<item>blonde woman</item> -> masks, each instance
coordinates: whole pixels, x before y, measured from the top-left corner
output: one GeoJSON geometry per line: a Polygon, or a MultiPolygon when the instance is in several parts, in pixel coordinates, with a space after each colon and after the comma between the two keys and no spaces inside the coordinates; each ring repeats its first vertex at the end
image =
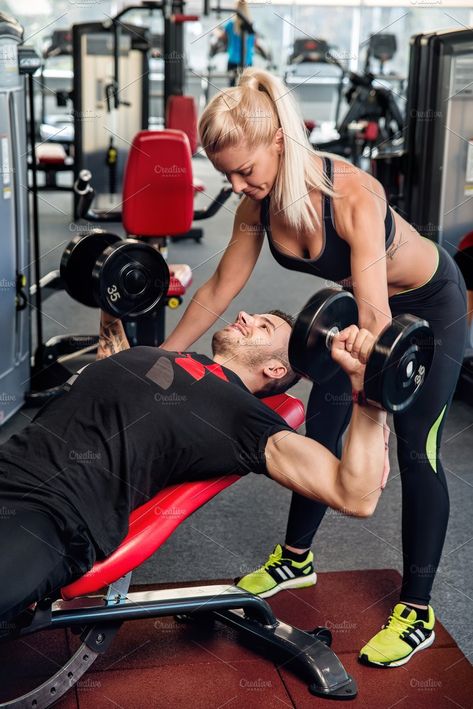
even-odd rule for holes
{"type": "MultiPolygon", "coordinates": [[[[199,122],[200,140],[214,166],[228,177],[235,192],[244,195],[237,209],[230,242],[214,274],[198,290],[182,318],[162,346],[170,350],[185,351],[221,316],[247,282],[258,259],[266,233],[272,255],[282,267],[338,282],[354,293],[359,309],[359,326],[377,335],[396,314],[408,312],[428,320],[434,331],[436,347],[432,370],[418,400],[406,413],[393,415],[402,485],[402,534],[404,569],[400,598],[384,626],[360,651],[360,661],[371,665],[393,667],[406,663],[417,651],[429,647],[434,639],[435,614],[428,601],[441,554],[449,515],[449,500],[446,480],[439,453],[442,430],[459,373],[466,337],[466,297],[464,281],[455,263],[443,248],[424,238],[387,204],[383,187],[376,179],[333,155],[313,151],[292,95],[280,80],[265,71],[245,69],[238,86],[221,92],[209,102],[199,122]]],[[[285,588],[299,588],[316,583],[311,545],[327,506],[293,493],[284,547],[278,544],[263,567],[239,580],[240,587],[268,597],[285,588]]],[[[341,372],[325,384],[312,387],[307,409],[306,435],[319,442],[340,458],[342,435],[351,416],[351,392],[348,378],[341,372]]],[[[347,345],[357,352],[362,345],[357,339],[347,345]]]]}

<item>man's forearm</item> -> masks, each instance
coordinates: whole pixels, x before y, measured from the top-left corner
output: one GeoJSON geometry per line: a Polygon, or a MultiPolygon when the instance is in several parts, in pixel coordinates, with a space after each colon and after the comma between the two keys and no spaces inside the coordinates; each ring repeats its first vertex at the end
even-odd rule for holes
{"type": "Polygon", "coordinates": [[[122,322],[118,319],[113,317],[102,311],[101,312],[99,336],[99,342],[97,354],[97,359],[103,359],[111,355],[130,348],[124,329],[122,322]]]}
{"type": "Polygon", "coordinates": [[[342,457],[339,466],[339,481],[341,497],[346,501],[347,514],[359,515],[370,514],[375,508],[381,492],[382,474],[384,469],[386,456],[384,427],[386,422],[386,413],[373,406],[360,406],[356,403],[353,407],[353,413],[344,444],[342,457]]]}

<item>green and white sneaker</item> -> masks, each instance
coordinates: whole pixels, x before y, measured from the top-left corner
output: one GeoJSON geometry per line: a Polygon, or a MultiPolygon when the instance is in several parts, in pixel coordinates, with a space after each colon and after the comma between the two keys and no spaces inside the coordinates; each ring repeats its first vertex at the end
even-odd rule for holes
{"type": "Polygon", "coordinates": [[[283,590],[302,588],[315,585],[317,577],[313,564],[313,551],[308,551],[305,559],[301,562],[297,562],[291,559],[283,557],[283,548],[278,543],[265,564],[255,571],[242,577],[237,584],[238,588],[263,597],[270,597],[283,590]]]}
{"type": "Polygon", "coordinates": [[[428,621],[418,620],[416,611],[402,603],[397,603],[387,622],[382,628],[361,650],[359,656],[359,661],[363,664],[380,667],[396,667],[404,665],[418,652],[431,646],[435,638],[434,626],[436,621],[433,609],[429,605],[428,621]]]}

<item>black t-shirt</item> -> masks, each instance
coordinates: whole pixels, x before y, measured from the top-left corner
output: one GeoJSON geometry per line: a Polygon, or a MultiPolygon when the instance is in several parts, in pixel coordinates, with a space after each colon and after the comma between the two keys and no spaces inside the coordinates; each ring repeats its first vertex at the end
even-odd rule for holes
{"type": "Polygon", "coordinates": [[[210,478],[228,474],[267,473],[264,451],[268,437],[279,431],[292,429],[281,417],[253,395],[234,372],[218,365],[206,356],[190,353],[172,353],[155,348],[140,346],[88,365],[76,378],[67,391],[41,409],[31,424],[0,447],[0,505],[14,502],[15,506],[45,510],[61,521],[63,528],[72,532],[81,523],[85,524],[99,552],[106,556],[116,548],[127,534],[129,513],[165,487],[176,483],[210,478]]]}

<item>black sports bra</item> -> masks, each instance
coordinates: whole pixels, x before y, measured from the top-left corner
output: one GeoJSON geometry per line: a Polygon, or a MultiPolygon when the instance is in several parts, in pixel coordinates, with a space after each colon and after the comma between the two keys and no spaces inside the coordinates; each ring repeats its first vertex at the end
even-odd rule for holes
{"type": "MultiPolygon", "coordinates": [[[[303,272],[334,281],[342,281],[351,277],[350,245],[337,234],[333,221],[331,199],[328,195],[324,195],[322,210],[323,232],[323,243],[321,252],[315,259],[309,259],[286,255],[277,249],[272,239],[271,233],[269,209],[270,203],[269,195],[262,200],[261,207],[261,223],[265,229],[268,238],[268,242],[272,255],[280,265],[291,270],[303,272]]],[[[392,243],[395,235],[395,224],[391,209],[388,205],[385,221],[386,251],[392,243]]],[[[331,159],[323,158],[325,172],[331,183],[333,172],[331,159]]]]}

